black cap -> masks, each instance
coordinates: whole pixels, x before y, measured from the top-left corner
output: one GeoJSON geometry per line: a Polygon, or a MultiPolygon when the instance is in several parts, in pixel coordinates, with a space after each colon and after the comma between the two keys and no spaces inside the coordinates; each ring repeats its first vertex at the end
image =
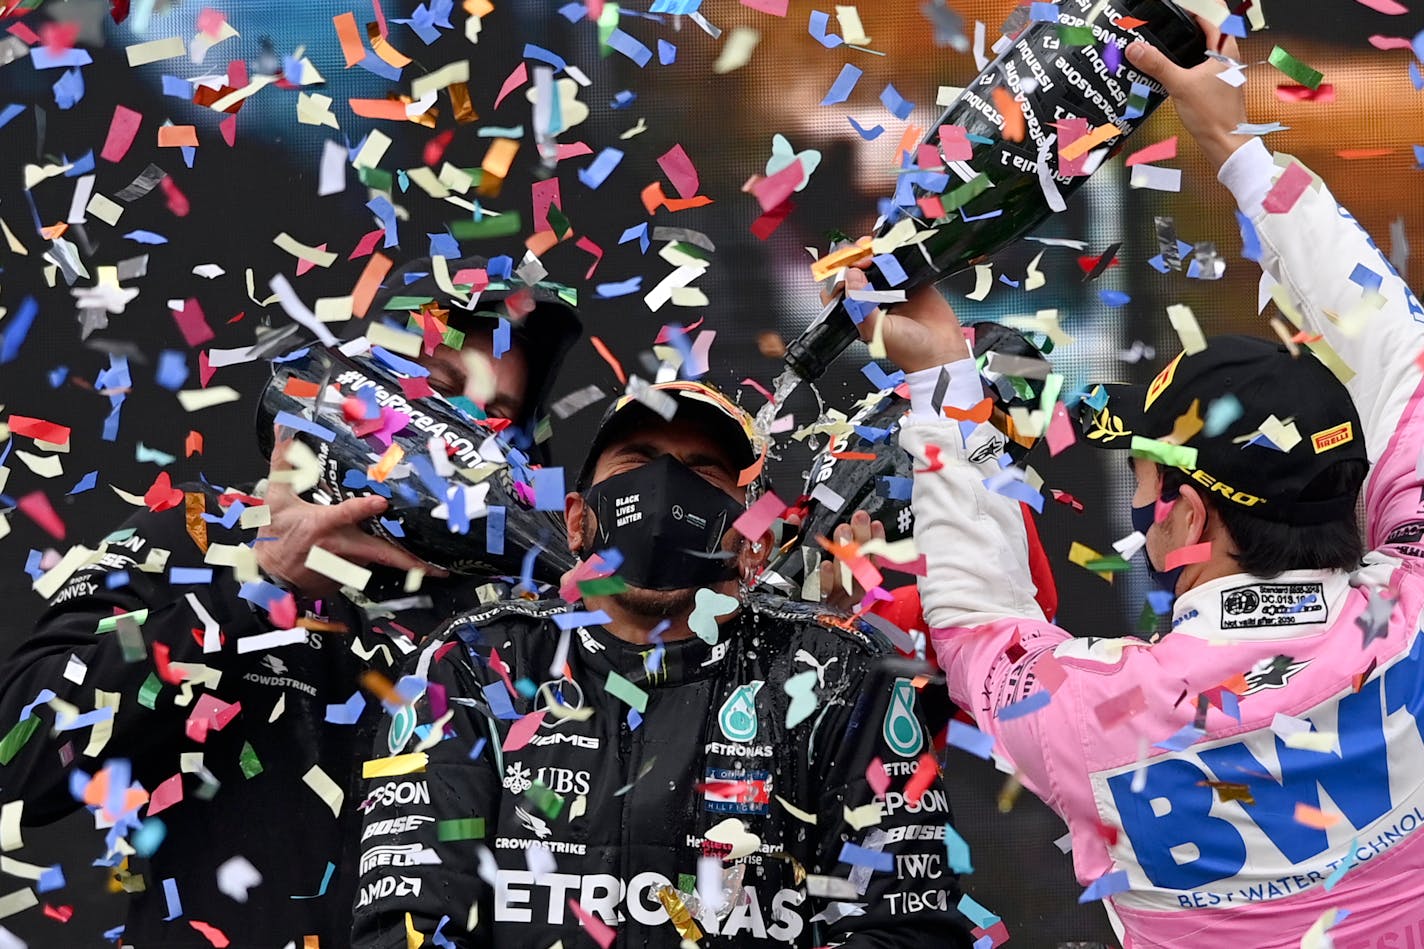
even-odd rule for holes
{"type": "MultiPolygon", "coordinates": [[[[689,421],[726,451],[738,470],[744,472],[763,458],[765,441],[757,432],[751,415],[710,384],[690,379],[651,384],[648,389],[675,399],[677,404],[675,419],[689,421]]],[[[631,394],[623,394],[604,413],[579,475],[576,488],[583,492],[590,487],[598,458],[609,444],[640,426],[662,421],[663,417],[631,394]]],[[[764,482],[764,472],[750,483],[754,494],[764,482]]]]}
{"type": "Polygon", "coordinates": [[[1091,387],[1079,410],[1080,426],[1091,443],[1106,449],[1132,450],[1134,437],[1182,444],[1196,451],[1195,464],[1180,466],[1201,489],[1268,521],[1317,525],[1349,516],[1357,500],[1354,495],[1303,500],[1300,495],[1315,478],[1339,462],[1368,462],[1359,415],[1347,389],[1325,365],[1306,351],[1296,358],[1282,344],[1240,335],[1213,337],[1202,352],[1178,355],[1148,386],[1110,385],[1091,387]],[[1293,445],[1277,444],[1268,437],[1276,428],[1261,431],[1273,415],[1288,435],[1292,426],[1299,439],[1293,445]],[[1227,395],[1235,398],[1240,410],[1228,402],[1213,411],[1212,405],[1227,395]]]}

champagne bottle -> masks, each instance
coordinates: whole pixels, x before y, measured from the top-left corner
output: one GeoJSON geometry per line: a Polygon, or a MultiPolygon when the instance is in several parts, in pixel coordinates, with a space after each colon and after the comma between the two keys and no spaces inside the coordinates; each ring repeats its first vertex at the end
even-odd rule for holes
{"type": "Polygon", "coordinates": [[[524,554],[535,546],[541,548],[533,564],[533,579],[555,584],[574,561],[567,548],[562,516],[535,509],[515,485],[531,481],[516,451],[499,437],[438,395],[406,398],[399,374],[368,356],[349,356],[333,348],[314,346],[275,359],[272,378],[259,399],[256,424],[259,446],[266,456],[271,454],[278,416],[284,412],[313,425],[284,427],[315,452],[319,466],[319,481],[303,497],[325,505],[378,492],[388,497],[389,507],[383,517],[366,523],[367,531],[455,574],[521,577],[524,554]],[[402,448],[402,460],[384,481],[373,480],[367,472],[386,454],[386,443],[361,425],[360,412],[350,410],[372,405],[408,416],[408,422],[389,434],[389,444],[402,448]],[[429,459],[429,439],[438,438],[456,472],[442,479],[429,459]],[[457,491],[462,492],[469,530],[457,533],[450,512],[457,491]],[[490,517],[503,518],[503,529],[490,525],[490,517]]]}
{"type": "MultiPolygon", "coordinates": [[[[1041,154],[1059,194],[1066,198],[1088,178],[1060,173],[1057,124],[1076,118],[1086,120],[1089,129],[1115,125],[1119,134],[1097,146],[1115,156],[1125,141],[1164,100],[1167,93],[1155,80],[1132,67],[1120,52],[1137,39],[1158,47],[1176,64],[1189,68],[1204,61],[1206,38],[1194,20],[1169,0],[1061,0],[1057,22],[1032,22],[959,96],[927,134],[922,144],[935,146],[947,172],[946,196],[984,176],[991,185],[942,218],[916,228],[927,232],[919,242],[901,246],[892,252],[905,276],[899,287],[906,290],[963,269],[1006,247],[1039,225],[1054,212],[1039,172],[1041,154]],[[972,144],[977,137],[991,144],[973,144],[973,157],[965,161],[946,161],[939,133],[948,126],[964,127],[972,144]],[[1004,136],[1006,123],[1017,124],[1017,116],[1002,116],[999,107],[1007,93],[1022,111],[1022,142],[1004,136]],[[1092,34],[1087,45],[1070,45],[1092,34]]],[[[859,334],[843,301],[833,301],[788,348],[784,360],[789,370],[802,379],[815,380],[859,334]]],[[[892,282],[873,263],[866,273],[875,289],[890,289],[892,282]]],[[[876,236],[885,234],[895,222],[887,219],[876,236]]],[[[914,185],[913,198],[933,193],[914,185]]],[[[917,220],[921,210],[910,207],[917,220]]]]}

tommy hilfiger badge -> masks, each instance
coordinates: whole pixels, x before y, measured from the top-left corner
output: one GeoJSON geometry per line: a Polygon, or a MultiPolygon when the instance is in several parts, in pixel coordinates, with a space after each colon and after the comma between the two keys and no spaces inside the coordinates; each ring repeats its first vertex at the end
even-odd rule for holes
{"type": "Polygon", "coordinates": [[[1222,591],[1221,597],[1221,628],[1234,629],[1323,624],[1328,621],[1328,606],[1325,601],[1323,583],[1258,583],[1222,591]]]}

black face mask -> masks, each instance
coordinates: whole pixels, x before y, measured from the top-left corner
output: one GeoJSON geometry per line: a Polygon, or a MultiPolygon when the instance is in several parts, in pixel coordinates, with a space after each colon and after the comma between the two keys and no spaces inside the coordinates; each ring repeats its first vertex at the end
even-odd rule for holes
{"type": "Polygon", "coordinates": [[[705,586],[736,577],[736,558],[708,556],[719,553],[724,533],[746,507],[670,455],[662,455],[648,463],[593,485],[583,496],[597,517],[596,547],[617,547],[624,559],[617,572],[629,585],[651,590],[672,590],[705,586]]]}

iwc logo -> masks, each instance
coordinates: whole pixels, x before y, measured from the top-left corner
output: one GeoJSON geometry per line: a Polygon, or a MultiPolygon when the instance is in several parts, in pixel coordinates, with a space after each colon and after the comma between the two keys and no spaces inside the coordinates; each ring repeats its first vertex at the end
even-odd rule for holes
{"type": "Polygon", "coordinates": [[[890,703],[883,722],[883,737],[890,750],[903,757],[910,757],[919,753],[924,742],[923,730],[914,710],[916,692],[911,679],[900,677],[895,680],[890,703]]]}
{"type": "Polygon", "coordinates": [[[755,680],[749,683],[738,686],[722,705],[718,714],[718,724],[723,734],[729,741],[746,743],[751,742],[756,738],[758,731],[758,719],[755,704],[755,697],[764,684],[763,680],[755,680]]]}

